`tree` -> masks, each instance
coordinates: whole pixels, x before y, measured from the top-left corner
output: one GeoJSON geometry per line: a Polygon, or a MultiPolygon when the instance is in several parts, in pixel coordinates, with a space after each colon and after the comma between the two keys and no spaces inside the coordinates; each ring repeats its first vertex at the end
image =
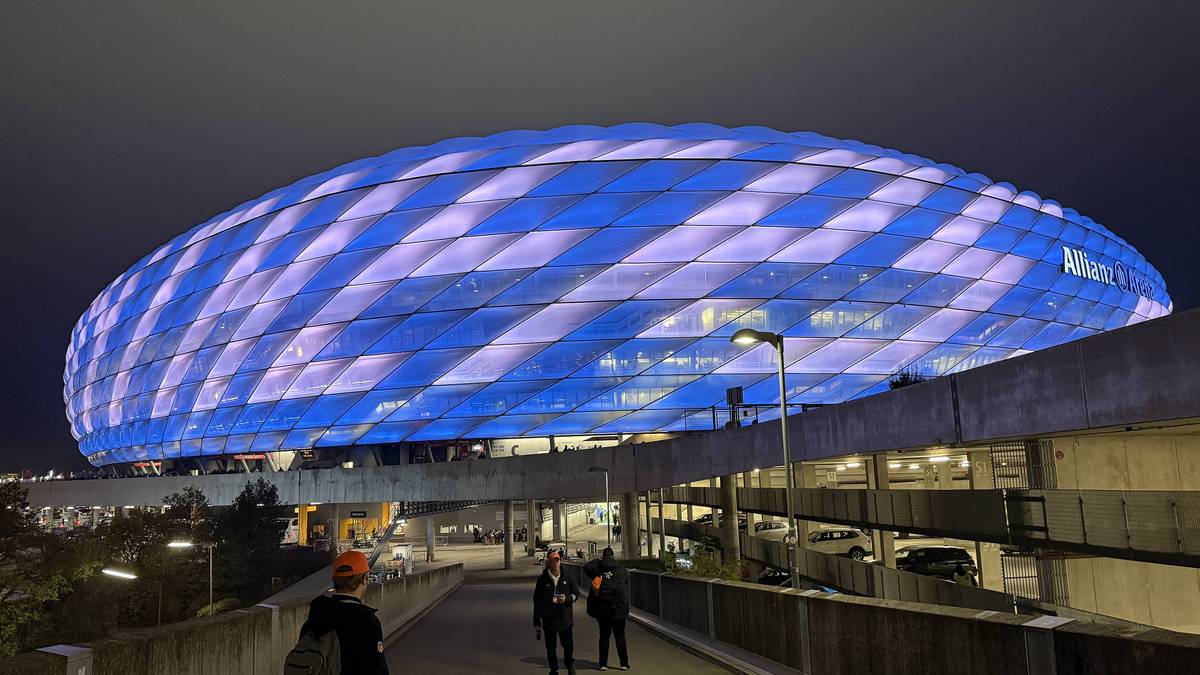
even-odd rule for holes
{"type": "Polygon", "coordinates": [[[188,532],[194,535],[209,534],[210,520],[212,509],[205,494],[197,488],[189,486],[179,492],[173,493],[164,498],[163,502],[170,519],[179,526],[179,530],[188,532]]]}
{"type": "Polygon", "coordinates": [[[214,537],[218,553],[217,559],[222,591],[233,595],[243,601],[255,600],[268,587],[279,556],[279,544],[287,524],[287,508],[281,506],[276,486],[260,477],[256,482],[248,482],[229,507],[218,512],[214,519],[214,537]]]}
{"type": "Polygon", "coordinates": [[[914,367],[909,367],[894,373],[888,380],[890,389],[896,389],[923,382],[930,379],[914,367]]]}
{"type": "Polygon", "coordinates": [[[94,574],[100,565],[92,547],[85,541],[74,542],[41,531],[33,520],[26,500],[27,492],[18,482],[0,482],[0,656],[9,656],[19,651],[36,623],[44,617],[46,604],[57,600],[72,589],[76,583],[94,574]]]}

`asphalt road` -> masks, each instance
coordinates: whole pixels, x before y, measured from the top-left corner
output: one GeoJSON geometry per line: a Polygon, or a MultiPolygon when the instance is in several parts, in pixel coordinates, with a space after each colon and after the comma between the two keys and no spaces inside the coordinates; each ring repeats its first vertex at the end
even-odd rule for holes
{"type": "MultiPolygon", "coordinates": [[[[543,643],[535,640],[532,622],[532,593],[534,581],[541,568],[518,555],[514,571],[495,569],[495,558],[489,555],[486,560],[477,558],[466,564],[466,582],[386,650],[391,673],[454,674],[470,673],[525,674],[548,673],[543,643]]],[[[648,632],[629,620],[627,634],[632,672],[651,673],[728,673],[724,669],[648,632]]],[[[575,667],[579,672],[596,671],[598,634],[596,622],[587,616],[581,600],[575,611],[575,667]]],[[[618,662],[614,645],[610,645],[609,668],[618,662]]],[[[560,652],[560,673],[566,674],[560,652]]]]}

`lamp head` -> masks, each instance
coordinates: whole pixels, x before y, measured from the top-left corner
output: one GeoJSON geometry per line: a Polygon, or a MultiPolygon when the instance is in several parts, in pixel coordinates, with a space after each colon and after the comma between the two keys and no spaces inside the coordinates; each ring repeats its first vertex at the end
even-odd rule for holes
{"type": "Polygon", "coordinates": [[[744,346],[749,346],[765,342],[773,345],[777,345],[781,339],[780,336],[774,333],[763,331],[759,331],[749,328],[744,328],[735,332],[730,339],[732,343],[744,346]]]}
{"type": "Polygon", "coordinates": [[[588,469],[588,472],[595,472],[608,473],[608,470],[605,468],[597,466],[593,466],[588,469]]]}

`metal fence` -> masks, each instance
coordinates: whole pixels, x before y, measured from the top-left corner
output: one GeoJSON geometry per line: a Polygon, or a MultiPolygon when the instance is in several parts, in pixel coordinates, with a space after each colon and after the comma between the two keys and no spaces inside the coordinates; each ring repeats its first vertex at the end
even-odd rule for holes
{"type": "Polygon", "coordinates": [[[1053,441],[1048,439],[1004,442],[989,445],[989,451],[994,481],[996,488],[1033,489],[1052,489],[1057,488],[1053,441]]]}
{"type": "MultiPolygon", "coordinates": [[[[993,541],[1007,541],[1008,532],[1004,516],[1004,495],[998,491],[938,490],[885,490],[800,488],[794,492],[797,517],[801,519],[918,533],[946,537],[955,537],[993,541]]],[[[786,497],[784,488],[739,488],[738,505],[741,510],[786,517],[786,497]]],[[[719,506],[719,492],[717,488],[676,487],[665,489],[664,500],[714,507],[719,506]]]]}
{"type": "MultiPolygon", "coordinates": [[[[876,564],[856,561],[847,557],[831,555],[800,547],[797,551],[797,567],[801,576],[820,585],[863,596],[1006,612],[1014,611],[1013,599],[1004,593],[952,583],[932,577],[902,571],[876,564]]],[[[741,556],[778,569],[789,568],[786,544],[752,536],[744,532],[740,534],[741,556]]],[[[680,521],[668,520],[663,523],[666,535],[697,541],[720,538],[718,528],[680,521]]]]}
{"type": "Polygon", "coordinates": [[[1008,525],[1012,542],[1048,548],[1060,548],[1126,557],[1127,551],[1153,555],[1151,561],[1197,566],[1197,559],[1200,555],[1200,493],[1164,491],[1108,491],[1025,490],[1005,492],[1008,503],[1008,525]]]}
{"type": "MultiPolygon", "coordinates": [[[[1073,551],[1152,562],[1200,567],[1200,492],[1003,489],[999,490],[884,490],[801,488],[795,491],[796,516],[802,519],[1046,549],[1073,551]]],[[[738,501],[740,510],[786,517],[784,488],[739,488],[738,501]]],[[[663,500],[719,508],[719,489],[703,487],[665,487],[663,500]]]]}

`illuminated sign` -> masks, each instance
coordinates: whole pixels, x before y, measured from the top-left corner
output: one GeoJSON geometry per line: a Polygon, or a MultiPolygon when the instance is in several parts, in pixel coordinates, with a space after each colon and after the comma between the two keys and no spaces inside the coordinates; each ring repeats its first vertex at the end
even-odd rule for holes
{"type": "Polygon", "coordinates": [[[1090,259],[1086,252],[1063,246],[1063,272],[1102,283],[1117,286],[1121,291],[1134,293],[1143,297],[1152,298],[1153,287],[1147,278],[1126,266],[1119,261],[1110,266],[1090,259]]]}

